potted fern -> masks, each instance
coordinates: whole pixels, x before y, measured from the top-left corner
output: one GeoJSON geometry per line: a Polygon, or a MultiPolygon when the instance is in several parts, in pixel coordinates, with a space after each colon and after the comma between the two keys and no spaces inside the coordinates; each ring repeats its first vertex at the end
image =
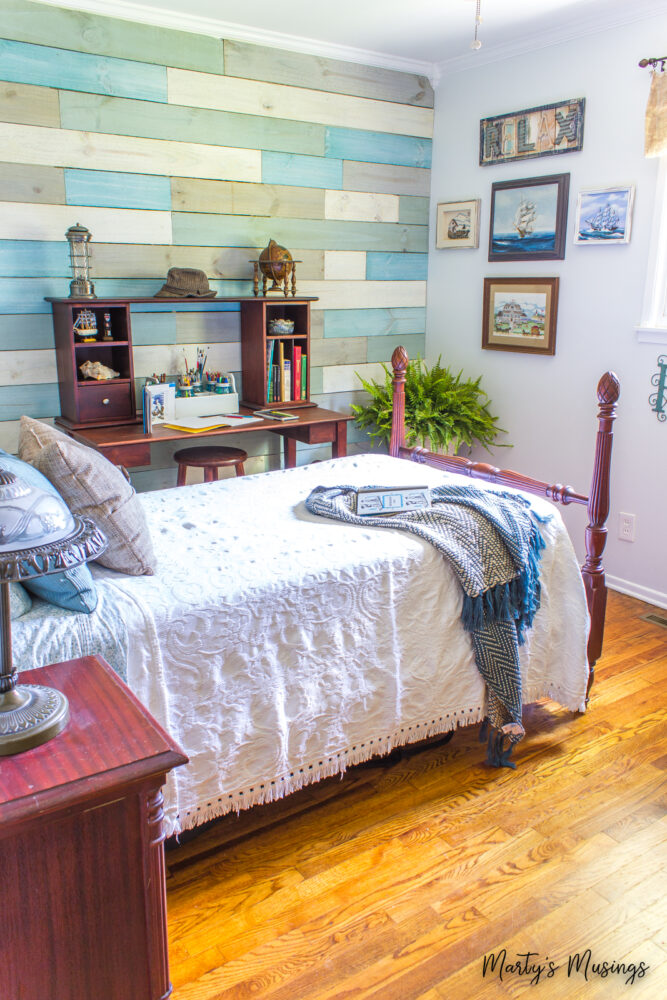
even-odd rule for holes
{"type": "MultiPolygon", "coordinates": [[[[435,451],[455,453],[464,445],[480,444],[488,451],[499,433],[505,433],[497,424],[498,418],[490,413],[488,396],[481,387],[481,376],[475,380],[463,377],[462,371],[456,375],[441,365],[440,359],[429,369],[422,357],[409,362],[406,372],[405,401],[406,445],[411,446],[417,444],[435,451]]],[[[384,383],[366,380],[358,376],[370,398],[365,404],[351,406],[358,427],[368,431],[374,443],[389,444],[391,432],[392,392],[392,374],[384,364],[385,378],[384,383]]]]}

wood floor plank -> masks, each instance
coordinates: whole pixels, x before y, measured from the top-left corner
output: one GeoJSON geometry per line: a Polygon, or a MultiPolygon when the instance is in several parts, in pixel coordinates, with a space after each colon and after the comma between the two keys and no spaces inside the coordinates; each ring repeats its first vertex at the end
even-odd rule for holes
{"type": "Polygon", "coordinates": [[[596,683],[585,714],[566,712],[548,699],[525,709],[526,738],[517,750],[517,771],[497,771],[486,766],[475,728],[458,731],[449,745],[428,745],[367,764],[266,807],[223,819],[167,850],[170,957],[175,1000],[503,1000],[539,996],[540,1000],[610,1000],[630,994],[643,1000],[660,1000],[667,970],[665,879],[667,732],[667,630],[641,618],[651,607],[610,591],[604,653],[596,669],[596,683]],[[536,962],[556,961],[557,972],[533,986],[528,976],[482,969],[484,957],[505,948],[508,962],[531,950],[536,962]],[[649,969],[629,987],[616,972],[603,978],[589,967],[601,961],[644,963],[649,969]],[[591,951],[587,982],[575,967],[568,976],[568,955],[591,951]]]}

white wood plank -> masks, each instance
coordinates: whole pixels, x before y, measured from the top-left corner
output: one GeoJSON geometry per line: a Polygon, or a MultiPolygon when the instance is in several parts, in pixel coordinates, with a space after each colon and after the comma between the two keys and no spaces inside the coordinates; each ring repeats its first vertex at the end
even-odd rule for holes
{"type": "Polygon", "coordinates": [[[245,114],[259,114],[270,117],[429,138],[433,135],[433,113],[431,109],[296,87],[172,68],[168,68],[168,102],[172,104],[215,109],[245,114]]]}
{"type": "Polygon", "coordinates": [[[399,222],[399,199],[397,195],[331,190],[326,190],[325,195],[325,218],[333,220],[363,221],[376,222],[399,222]]]}
{"type": "Polygon", "coordinates": [[[6,123],[0,123],[0,145],[2,159],[9,162],[73,167],[175,176],[209,178],[257,182],[261,181],[261,151],[168,140],[153,139],[6,123]]]}
{"type": "Polygon", "coordinates": [[[331,367],[324,367],[323,372],[323,392],[328,393],[353,391],[361,389],[361,384],[358,375],[367,380],[384,381],[384,369],[380,363],[364,363],[355,365],[338,365],[331,367]]]}
{"type": "Polygon", "coordinates": [[[424,307],[426,302],[426,281],[328,281],[322,282],[304,281],[298,283],[298,293],[307,296],[317,296],[320,300],[317,304],[318,309],[393,308],[398,307],[424,307]]]}
{"type": "MultiPolygon", "coordinates": [[[[169,344],[153,346],[133,346],[135,378],[143,378],[156,373],[175,374],[184,370],[184,345],[169,344]]],[[[207,369],[237,372],[241,367],[241,352],[240,343],[221,343],[200,345],[207,353],[207,369]]],[[[196,346],[185,345],[185,351],[191,367],[196,360],[196,346]]]]}
{"type": "Polygon", "coordinates": [[[53,383],[58,381],[55,354],[54,350],[40,350],[24,351],[0,351],[0,385],[32,384],[53,383]]]}
{"type": "Polygon", "coordinates": [[[366,273],[366,251],[324,251],[324,279],[329,280],[364,280],[366,273]]]}
{"type": "Polygon", "coordinates": [[[140,244],[167,243],[172,240],[171,212],[91,207],[79,207],[11,202],[0,202],[0,239],[27,240],[64,241],[67,229],[76,222],[88,228],[96,239],[111,243],[115,242],[140,244]]]}

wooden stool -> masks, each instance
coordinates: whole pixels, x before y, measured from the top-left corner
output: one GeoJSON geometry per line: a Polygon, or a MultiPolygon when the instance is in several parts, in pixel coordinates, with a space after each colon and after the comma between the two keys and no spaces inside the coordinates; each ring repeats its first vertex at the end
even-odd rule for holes
{"type": "Polygon", "coordinates": [[[204,469],[204,482],[212,482],[218,480],[218,468],[235,465],[237,477],[244,475],[244,463],[248,457],[247,452],[237,448],[218,446],[201,446],[182,449],[174,453],[174,459],[178,464],[177,486],[185,486],[187,467],[196,467],[204,469]]]}

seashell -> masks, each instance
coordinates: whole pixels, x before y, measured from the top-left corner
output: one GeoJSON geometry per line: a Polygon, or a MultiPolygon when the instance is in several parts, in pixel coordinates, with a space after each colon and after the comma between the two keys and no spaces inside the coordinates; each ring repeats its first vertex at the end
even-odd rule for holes
{"type": "Polygon", "coordinates": [[[87,378],[98,380],[108,380],[119,376],[120,373],[98,362],[94,362],[87,360],[78,367],[86,379],[87,378]]]}

